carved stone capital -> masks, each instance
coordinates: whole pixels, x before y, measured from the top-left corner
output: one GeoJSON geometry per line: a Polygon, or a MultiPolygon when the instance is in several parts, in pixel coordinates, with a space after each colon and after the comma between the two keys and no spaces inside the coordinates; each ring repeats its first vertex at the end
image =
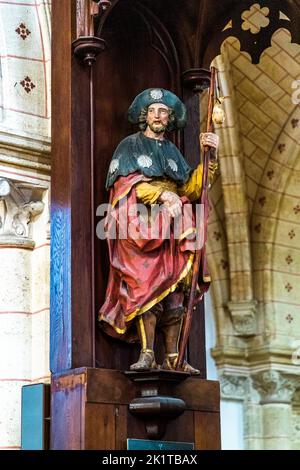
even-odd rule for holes
{"type": "Polygon", "coordinates": [[[241,375],[231,374],[227,372],[221,373],[219,378],[220,382],[221,394],[222,398],[226,399],[237,400],[244,400],[248,392],[249,386],[249,380],[247,376],[241,375]]]}
{"type": "Polygon", "coordinates": [[[26,248],[28,243],[28,248],[32,248],[33,244],[30,231],[31,224],[36,216],[42,213],[45,204],[41,201],[44,188],[36,186],[31,186],[25,183],[15,182],[6,178],[0,178],[0,244],[21,246],[26,248]]]}
{"type": "Polygon", "coordinates": [[[299,386],[300,380],[300,376],[289,376],[285,375],[278,371],[274,370],[268,370],[252,375],[252,381],[253,387],[257,390],[260,395],[261,399],[261,404],[274,403],[290,403],[296,390],[297,386],[299,386]]]}
{"type": "Polygon", "coordinates": [[[256,308],[256,301],[242,301],[238,302],[228,302],[227,306],[230,312],[233,325],[236,335],[239,336],[247,337],[255,335],[257,331],[256,308]]]}

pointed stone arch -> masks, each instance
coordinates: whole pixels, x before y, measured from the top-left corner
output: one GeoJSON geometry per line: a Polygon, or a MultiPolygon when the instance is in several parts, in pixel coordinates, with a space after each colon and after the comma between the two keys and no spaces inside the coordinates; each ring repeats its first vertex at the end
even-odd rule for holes
{"type": "MultiPolygon", "coordinates": [[[[227,294],[220,297],[213,294],[214,299],[219,298],[224,308],[229,309],[233,326],[233,331],[236,335],[245,336],[255,334],[256,330],[255,305],[253,290],[251,244],[249,229],[249,211],[246,192],[245,175],[243,164],[243,150],[240,143],[240,131],[235,98],[235,92],[230,79],[230,66],[225,46],[222,55],[216,58],[214,63],[219,71],[219,81],[222,95],[227,97],[225,101],[225,108],[227,119],[224,125],[216,130],[220,136],[222,143],[220,154],[220,168],[221,176],[216,182],[212,192],[211,204],[216,204],[218,196],[223,195],[224,203],[223,215],[219,216],[219,220],[215,221],[215,211],[213,217],[210,221],[210,228],[219,226],[218,230],[210,230],[208,245],[209,261],[215,276],[214,280],[224,278],[224,271],[228,273],[227,280],[227,294]],[[222,257],[214,246],[220,244],[216,237],[224,240],[222,257]]],[[[217,282],[213,282],[213,290],[216,289],[217,282]]]]}

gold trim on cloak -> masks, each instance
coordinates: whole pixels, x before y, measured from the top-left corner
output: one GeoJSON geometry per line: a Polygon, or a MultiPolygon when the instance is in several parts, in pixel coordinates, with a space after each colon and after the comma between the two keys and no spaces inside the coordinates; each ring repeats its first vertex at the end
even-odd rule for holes
{"type": "Polygon", "coordinates": [[[114,208],[119,201],[123,198],[131,191],[132,187],[127,188],[123,193],[122,193],[112,201],[112,207],[114,208]]]}
{"type": "MultiPolygon", "coordinates": [[[[194,257],[194,253],[191,253],[188,260],[186,265],[176,282],[157,297],[148,302],[142,307],[136,309],[126,317],[125,322],[129,322],[137,316],[141,315],[152,308],[155,305],[165,298],[168,294],[174,292],[179,284],[187,275],[191,269],[193,265],[194,257]]],[[[110,324],[118,334],[124,334],[128,328],[122,329],[118,328],[113,322],[108,322],[100,313],[99,321],[105,321],[110,324]]]]}

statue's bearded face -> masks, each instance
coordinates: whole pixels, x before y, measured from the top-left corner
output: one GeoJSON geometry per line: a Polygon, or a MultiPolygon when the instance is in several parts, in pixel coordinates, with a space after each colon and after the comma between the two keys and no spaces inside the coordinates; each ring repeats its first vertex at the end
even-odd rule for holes
{"type": "Polygon", "coordinates": [[[170,112],[169,108],[165,105],[161,103],[154,103],[149,106],[147,112],[146,120],[147,124],[151,130],[155,133],[159,134],[165,131],[169,122],[169,116],[170,112]]]}

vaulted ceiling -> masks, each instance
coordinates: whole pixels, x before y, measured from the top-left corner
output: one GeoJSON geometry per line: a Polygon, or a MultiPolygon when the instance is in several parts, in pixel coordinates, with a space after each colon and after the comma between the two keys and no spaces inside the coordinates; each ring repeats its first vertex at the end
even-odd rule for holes
{"type": "MultiPolygon", "coordinates": [[[[291,35],[285,28],[273,33],[272,44],[263,54],[258,65],[253,65],[248,54],[240,51],[239,41],[235,38],[228,38],[222,47],[222,54],[214,61],[219,70],[221,94],[228,96],[225,101],[227,119],[224,125],[217,130],[221,138],[220,161],[220,171],[211,192],[212,211],[210,221],[208,250],[211,269],[214,280],[213,289],[219,337],[219,346],[230,345],[235,348],[245,347],[245,338],[249,337],[246,325],[243,335],[234,320],[236,309],[254,312],[257,329],[251,343],[246,343],[254,348],[269,344],[288,350],[300,336],[300,292],[297,287],[299,280],[300,262],[300,112],[295,87],[300,87],[296,81],[300,75],[300,46],[291,42],[291,35]]],[[[206,96],[202,95],[202,109],[206,108],[206,96]]],[[[255,21],[261,20],[258,14],[255,21]]]]}

